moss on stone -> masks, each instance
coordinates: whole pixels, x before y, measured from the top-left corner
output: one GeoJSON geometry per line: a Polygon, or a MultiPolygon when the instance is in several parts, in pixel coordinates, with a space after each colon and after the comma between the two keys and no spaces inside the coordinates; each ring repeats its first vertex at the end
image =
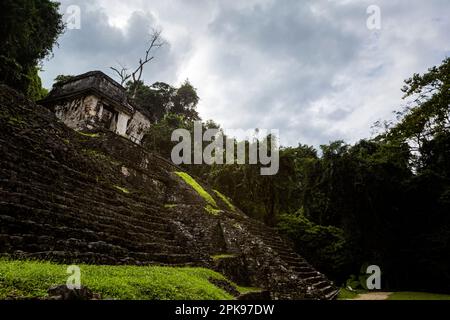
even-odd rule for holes
{"type": "Polygon", "coordinates": [[[15,115],[17,116],[12,116],[8,118],[8,124],[12,125],[13,126],[20,127],[24,127],[26,123],[19,115],[15,115]]]}
{"type": "Polygon", "coordinates": [[[258,292],[262,292],[263,290],[263,289],[255,287],[251,287],[237,286],[237,288],[241,294],[254,293],[258,292]]]}
{"type": "Polygon", "coordinates": [[[110,157],[98,151],[90,149],[82,149],[82,152],[86,155],[94,159],[102,161],[112,163],[110,164],[117,166],[121,164],[110,157]]]}
{"type": "Polygon", "coordinates": [[[126,188],[115,185],[114,188],[115,188],[120,191],[126,194],[130,194],[130,191],[127,189],[126,188]]]}
{"type": "Polygon", "coordinates": [[[184,182],[191,186],[212,208],[213,209],[217,210],[218,206],[216,202],[212,196],[199,184],[188,174],[184,172],[175,172],[176,176],[177,175],[184,180],[184,182]]]}
{"type": "Polygon", "coordinates": [[[237,256],[233,254],[222,254],[218,255],[214,255],[210,257],[215,261],[219,260],[235,258],[237,256]]]}
{"type": "Polygon", "coordinates": [[[86,133],[78,131],[77,132],[81,135],[87,137],[93,138],[97,138],[101,136],[97,133],[86,133]]]}
{"type": "Polygon", "coordinates": [[[236,223],[233,224],[233,227],[239,230],[242,230],[243,229],[242,225],[236,222],[236,223]]]}
{"type": "Polygon", "coordinates": [[[220,199],[228,206],[231,211],[235,211],[236,210],[235,206],[231,203],[230,199],[218,191],[217,190],[213,190],[220,199]]]}
{"type": "Polygon", "coordinates": [[[83,149],[82,152],[86,155],[92,158],[95,158],[101,160],[110,160],[107,158],[109,157],[104,154],[95,150],[89,149],[83,149]]]}
{"type": "Polygon", "coordinates": [[[215,208],[210,205],[205,206],[204,208],[209,214],[217,216],[218,215],[222,213],[223,211],[219,209],[215,208]]]}

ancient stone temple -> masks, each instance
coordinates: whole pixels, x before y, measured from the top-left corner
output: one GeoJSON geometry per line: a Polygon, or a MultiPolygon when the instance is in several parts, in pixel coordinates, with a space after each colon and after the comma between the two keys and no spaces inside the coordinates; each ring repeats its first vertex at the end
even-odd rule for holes
{"type": "Polygon", "coordinates": [[[67,126],[78,131],[85,130],[92,130],[96,128],[105,128],[125,137],[138,144],[140,144],[145,132],[150,126],[150,121],[144,110],[139,109],[130,102],[127,96],[125,89],[118,83],[101,71],[92,71],[69,79],[65,81],[55,84],[48,97],[39,102],[52,110],[60,120],[64,122],[67,126]]]}
{"type": "MultiPolygon", "coordinates": [[[[338,293],[338,288],[299,254],[291,242],[274,229],[248,217],[224,195],[162,157],[108,130],[99,130],[101,134],[89,136],[79,134],[58,120],[49,108],[35,104],[13,90],[0,85],[0,207],[0,258],[51,261],[67,264],[126,265],[140,265],[198,266],[218,271],[240,286],[258,288],[272,299],[334,299],[338,293]],[[195,187],[188,181],[197,181],[195,187]]],[[[109,128],[131,138],[130,124],[138,123],[137,112],[126,100],[123,91],[101,73],[89,73],[56,87],[47,103],[55,109],[59,118],[74,128],[94,127],[109,119],[109,128]],[[123,131],[121,119],[126,119],[127,129],[123,131]],[[105,119],[106,111],[114,115],[105,119]]]]}

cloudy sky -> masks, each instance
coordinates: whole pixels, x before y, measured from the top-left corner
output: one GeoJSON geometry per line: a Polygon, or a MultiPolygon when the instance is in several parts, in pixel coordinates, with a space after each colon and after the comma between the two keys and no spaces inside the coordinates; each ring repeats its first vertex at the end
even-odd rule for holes
{"type": "Polygon", "coordinates": [[[450,56],[450,0],[381,0],[377,1],[337,0],[304,1],[294,0],[168,0],[162,1],[140,0],[62,0],[61,11],[65,13],[70,5],[77,5],[81,10],[81,29],[68,30],[61,36],[53,57],[44,63],[41,75],[45,86],[49,88],[57,74],[79,74],[92,70],[101,70],[113,77],[110,66],[124,65],[132,68],[144,53],[149,31],[153,28],[161,28],[168,45],[156,53],[156,60],[145,67],[144,80],[149,84],[160,80],[176,86],[188,78],[198,90],[201,101],[198,108],[202,119],[213,119],[225,128],[247,129],[256,128],[279,129],[282,145],[296,145],[300,142],[317,146],[338,139],[354,142],[371,135],[371,124],[380,119],[391,119],[393,110],[399,109],[403,102],[401,88],[404,80],[416,72],[424,73],[427,68],[440,63],[446,56],[450,56]],[[367,28],[367,21],[375,23],[373,11],[366,13],[370,5],[379,6],[381,17],[381,29],[367,28]]]}

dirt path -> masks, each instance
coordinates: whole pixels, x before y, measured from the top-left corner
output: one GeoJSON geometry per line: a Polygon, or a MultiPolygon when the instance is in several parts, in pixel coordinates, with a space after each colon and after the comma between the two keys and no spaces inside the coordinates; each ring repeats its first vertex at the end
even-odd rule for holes
{"type": "Polygon", "coordinates": [[[387,298],[393,293],[391,292],[371,292],[373,293],[368,293],[360,294],[354,299],[352,300],[387,300],[387,298]]]}

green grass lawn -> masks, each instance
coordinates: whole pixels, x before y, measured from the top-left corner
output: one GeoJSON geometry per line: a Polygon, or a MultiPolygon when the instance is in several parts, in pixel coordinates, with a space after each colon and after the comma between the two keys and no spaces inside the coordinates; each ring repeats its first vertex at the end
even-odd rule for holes
{"type": "Polygon", "coordinates": [[[340,300],[344,300],[353,299],[357,297],[358,293],[356,292],[351,291],[346,288],[341,288],[338,295],[337,299],[340,300]]]}
{"type": "Polygon", "coordinates": [[[450,300],[450,295],[443,294],[439,294],[420,292],[393,292],[388,298],[388,300],[450,300]]]}
{"type": "MultiPolygon", "coordinates": [[[[223,276],[211,270],[202,268],[183,268],[152,266],[113,266],[79,265],[81,272],[81,284],[89,288],[95,293],[100,293],[104,299],[139,300],[159,299],[164,300],[203,300],[207,299],[220,300],[234,299],[231,295],[210,283],[208,278],[225,279],[223,276]]],[[[10,297],[31,298],[46,297],[48,288],[54,285],[66,284],[67,279],[70,275],[66,273],[67,266],[48,262],[0,260],[0,300],[10,297]]],[[[241,288],[244,292],[247,288],[241,288]]]]}
{"type": "MultiPolygon", "coordinates": [[[[421,292],[393,292],[388,296],[387,300],[450,300],[450,295],[421,292]]],[[[346,300],[353,299],[357,298],[359,294],[369,294],[372,292],[365,290],[361,290],[351,291],[345,288],[341,288],[338,296],[338,300],[346,300]]]]}

